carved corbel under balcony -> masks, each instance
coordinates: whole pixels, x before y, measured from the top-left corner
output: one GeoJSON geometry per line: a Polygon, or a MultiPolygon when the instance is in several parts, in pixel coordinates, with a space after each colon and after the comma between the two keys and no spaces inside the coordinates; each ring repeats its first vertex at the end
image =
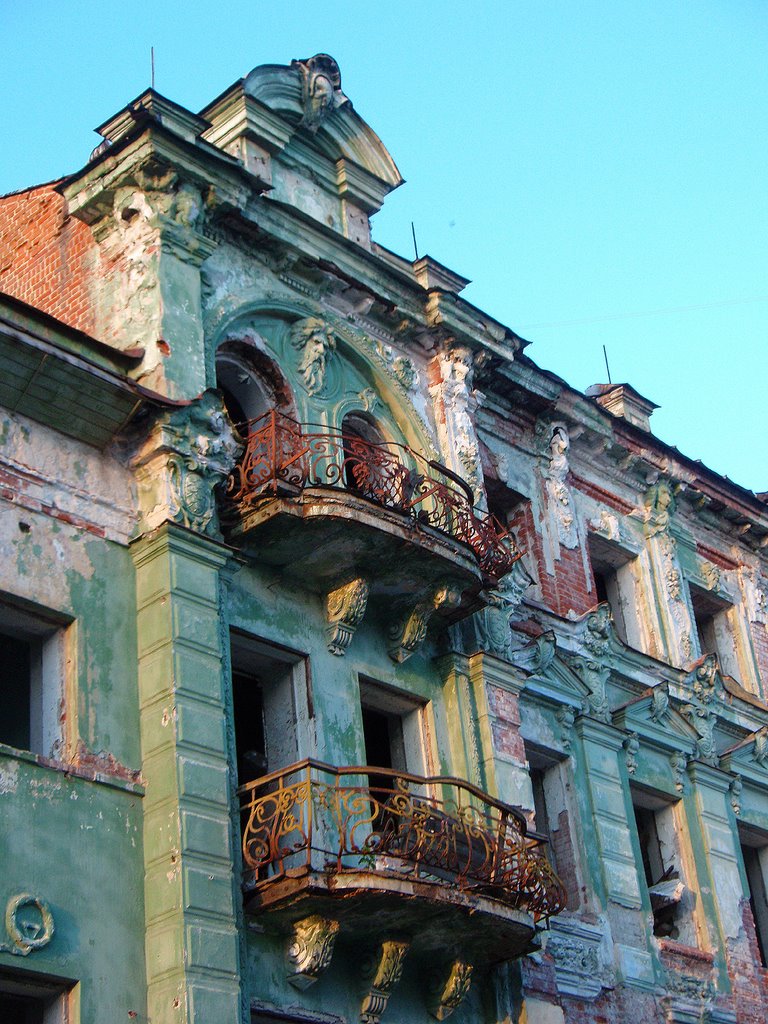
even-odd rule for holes
{"type": "Polygon", "coordinates": [[[430,619],[436,612],[457,607],[461,601],[461,590],[452,584],[442,584],[430,592],[409,609],[404,609],[390,628],[389,633],[390,642],[389,651],[390,656],[396,663],[402,663],[418,648],[425,639],[430,619]]]}
{"type": "Polygon", "coordinates": [[[326,630],[327,645],[330,652],[338,656],[344,655],[365,613],[369,594],[369,584],[363,577],[352,580],[334,590],[327,595],[325,604],[326,616],[329,624],[326,630]]]}
{"type": "Polygon", "coordinates": [[[402,975],[403,965],[409,946],[407,942],[390,940],[381,943],[372,965],[372,980],[362,1003],[360,1017],[361,1024],[378,1024],[386,1008],[393,989],[402,975]]]}
{"type": "Polygon", "coordinates": [[[315,982],[321,974],[330,964],[339,927],[339,921],[314,915],[296,922],[293,927],[293,935],[287,951],[287,958],[290,968],[287,980],[296,988],[305,989],[315,982]]]}
{"type": "Polygon", "coordinates": [[[469,991],[473,969],[472,965],[456,959],[451,965],[450,969],[444,981],[438,983],[435,996],[429,1008],[430,1013],[438,1020],[443,1021],[459,1006],[469,991]]]}

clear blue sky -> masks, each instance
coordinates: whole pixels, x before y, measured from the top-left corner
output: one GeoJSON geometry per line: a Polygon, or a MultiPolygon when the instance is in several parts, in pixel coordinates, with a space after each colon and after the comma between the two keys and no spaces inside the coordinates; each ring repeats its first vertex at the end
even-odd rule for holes
{"type": "Polygon", "coordinates": [[[324,50],[339,60],[344,90],[389,148],[407,181],[374,220],[375,239],[410,257],[412,219],[421,249],[474,281],[464,296],[533,342],[527,354],[580,389],[605,379],[602,346],[607,347],[613,381],[626,381],[662,406],[652,420],[658,436],[749,488],[768,490],[768,1],[759,0],[531,0],[353,3],[259,0],[211,3],[4,1],[0,14],[3,41],[0,192],[47,180],[81,167],[97,140],[91,130],[149,85],[151,45],[156,49],[156,89],[195,111],[259,63],[283,63],[324,50]]]}

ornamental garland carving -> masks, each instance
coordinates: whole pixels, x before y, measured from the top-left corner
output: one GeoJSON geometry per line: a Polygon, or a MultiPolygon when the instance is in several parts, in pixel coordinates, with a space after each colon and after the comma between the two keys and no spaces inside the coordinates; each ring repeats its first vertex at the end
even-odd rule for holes
{"type": "Polygon", "coordinates": [[[637,768],[637,756],[639,752],[640,746],[639,736],[637,732],[630,732],[622,743],[625,751],[626,768],[629,775],[635,775],[637,768]]]}
{"type": "Polygon", "coordinates": [[[562,705],[557,709],[556,716],[560,729],[560,739],[564,751],[569,752],[571,748],[572,738],[572,731],[576,715],[576,710],[570,705],[562,705]]]}
{"type": "Polygon", "coordinates": [[[41,898],[29,893],[20,893],[9,898],[6,908],[4,923],[9,942],[0,944],[0,951],[19,956],[26,956],[50,943],[55,931],[53,916],[47,902],[41,898]]]}
{"type": "Polygon", "coordinates": [[[737,774],[730,783],[729,788],[731,806],[735,815],[738,817],[741,812],[741,797],[743,786],[742,777],[737,774]]]}
{"type": "Polygon", "coordinates": [[[287,958],[290,968],[288,980],[295,988],[304,989],[314,983],[331,962],[336,938],[340,927],[338,921],[314,915],[294,923],[293,935],[287,951],[287,958]]]}
{"type": "Polygon", "coordinates": [[[591,659],[577,654],[570,659],[572,666],[581,680],[590,692],[583,705],[584,713],[592,716],[603,722],[610,722],[610,708],[607,693],[607,683],[610,672],[609,668],[591,659]]]}
{"type": "Polygon", "coordinates": [[[717,721],[717,716],[707,707],[688,704],[681,710],[697,733],[699,738],[696,743],[696,757],[712,765],[717,765],[717,756],[714,735],[714,731],[717,721]]]}
{"type": "Polygon", "coordinates": [[[649,711],[649,717],[658,725],[663,725],[668,717],[670,707],[669,690],[669,686],[668,682],[664,681],[655,686],[652,693],[651,703],[649,711]]]}
{"type": "Polygon", "coordinates": [[[685,788],[685,783],[688,761],[687,755],[682,751],[676,751],[671,755],[669,759],[673,774],[675,786],[678,792],[682,793],[685,788]]]}

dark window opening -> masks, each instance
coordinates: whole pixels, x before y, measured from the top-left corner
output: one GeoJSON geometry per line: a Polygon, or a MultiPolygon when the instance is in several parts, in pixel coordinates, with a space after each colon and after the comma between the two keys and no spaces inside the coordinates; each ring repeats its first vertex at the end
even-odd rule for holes
{"type": "Polygon", "coordinates": [[[722,624],[727,630],[727,612],[730,605],[714,595],[691,584],[689,587],[692,611],[701,655],[716,654],[722,657],[723,653],[718,642],[718,626],[722,624]]]}
{"type": "MultiPolygon", "coordinates": [[[[376,768],[399,770],[406,770],[402,725],[399,716],[362,706],[362,717],[366,765],[376,768]]],[[[372,772],[368,775],[370,788],[375,791],[390,790],[395,786],[393,776],[372,772]]]]}
{"type": "Polygon", "coordinates": [[[627,643],[627,611],[632,595],[632,582],[630,564],[633,557],[617,545],[605,538],[592,534],[589,538],[588,547],[594,584],[594,604],[607,603],[611,610],[617,635],[627,643]]]}
{"type": "Polygon", "coordinates": [[[767,967],[768,963],[766,956],[768,952],[768,892],[766,888],[765,872],[768,868],[768,843],[764,834],[756,836],[749,831],[740,827],[741,851],[747,880],[750,906],[755,928],[755,934],[761,965],[767,967]]]}
{"type": "Polygon", "coordinates": [[[344,417],[342,424],[342,435],[344,466],[344,482],[346,487],[373,501],[383,502],[388,496],[397,475],[392,473],[394,458],[385,448],[378,452],[376,446],[384,445],[384,438],[373,419],[360,412],[351,412],[344,417]]]}
{"type": "Polygon", "coordinates": [[[232,637],[232,688],[238,785],[245,784],[299,761],[299,722],[307,716],[305,700],[297,701],[296,681],[299,675],[307,681],[299,657],[233,632],[232,637]]]}
{"type": "Polygon", "coordinates": [[[31,643],[0,633],[0,662],[2,666],[3,684],[3,712],[0,718],[0,742],[18,749],[29,750],[31,746],[32,684],[32,656],[31,643]]]}
{"type": "Polygon", "coordinates": [[[560,812],[564,811],[564,794],[559,783],[559,761],[549,752],[526,742],[525,749],[533,800],[534,819],[533,826],[535,831],[547,840],[547,844],[543,848],[544,853],[553,868],[557,871],[554,835],[560,828],[560,812]]]}
{"type": "Polygon", "coordinates": [[[44,1024],[44,1007],[38,999],[18,996],[0,994],[0,1020],[5,1024],[44,1024]]]}
{"type": "Polygon", "coordinates": [[[503,530],[508,530],[512,520],[523,504],[527,503],[527,498],[498,479],[492,476],[486,476],[485,482],[486,496],[489,515],[494,518],[503,530]]]}
{"type": "Polygon", "coordinates": [[[653,934],[658,937],[680,938],[681,926],[681,900],[685,889],[675,862],[671,841],[675,828],[672,805],[647,793],[633,789],[633,808],[642,861],[644,878],[649,895],[653,917],[653,934]]]}

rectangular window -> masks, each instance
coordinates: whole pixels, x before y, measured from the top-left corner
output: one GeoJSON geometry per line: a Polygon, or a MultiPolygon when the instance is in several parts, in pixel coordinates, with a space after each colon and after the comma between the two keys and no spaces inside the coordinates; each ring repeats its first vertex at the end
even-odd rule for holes
{"type": "Polygon", "coordinates": [[[635,581],[633,565],[635,558],[614,543],[598,535],[590,534],[588,542],[589,554],[595,588],[595,603],[607,602],[613,616],[617,635],[626,643],[640,650],[640,628],[635,606],[635,581]]]}
{"type": "Polygon", "coordinates": [[[69,997],[63,990],[63,986],[46,980],[37,980],[31,977],[0,973],[0,1023],[5,1024],[69,1024],[70,1018],[68,1011],[69,997]]]}
{"type": "Polygon", "coordinates": [[[242,785],[296,762],[308,753],[307,736],[309,713],[308,666],[301,655],[233,631],[231,639],[232,681],[238,784],[242,785]]]}
{"type": "Polygon", "coordinates": [[[696,934],[693,916],[693,895],[685,884],[681,853],[678,842],[678,803],[634,785],[632,791],[633,808],[642,861],[643,873],[653,913],[653,933],[658,937],[667,937],[690,946],[696,946],[696,934]]]}
{"type": "Polygon", "coordinates": [[[0,660],[3,694],[3,713],[0,717],[0,743],[22,750],[27,750],[48,757],[61,756],[61,730],[60,725],[63,695],[64,663],[64,623],[61,617],[0,599],[0,660]]]}
{"type": "Polygon", "coordinates": [[[365,760],[366,765],[405,771],[418,775],[425,774],[424,732],[422,719],[424,704],[410,696],[366,679],[360,679],[360,692],[365,760]]]}
{"type": "Polygon", "coordinates": [[[717,596],[690,583],[689,592],[700,657],[706,654],[716,654],[723,672],[738,679],[739,675],[731,619],[733,605],[717,596]]]}
{"type": "Polygon", "coordinates": [[[741,851],[747,880],[750,906],[754,923],[756,940],[761,963],[764,967],[768,965],[768,895],[766,888],[766,875],[768,871],[768,836],[740,825],[739,830],[741,851]]]}

